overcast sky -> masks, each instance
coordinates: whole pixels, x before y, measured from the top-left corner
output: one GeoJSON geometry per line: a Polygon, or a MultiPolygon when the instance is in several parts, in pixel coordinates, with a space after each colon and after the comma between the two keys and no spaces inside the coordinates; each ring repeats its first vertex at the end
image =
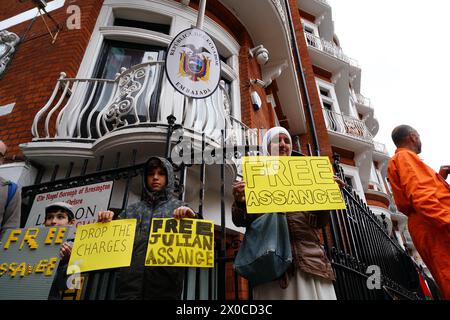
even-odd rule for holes
{"type": "Polygon", "coordinates": [[[416,128],[421,136],[422,144],[421,158],[437,172],[442,164],[450,164],[450,35],[450,1],[440,0],[430,0],[426,2],[414,0],[327,0],[332,8],[335,31],[345,54],[358,61],[362,69],[361,93],[370,99],[375,109],[375,116],[379,119],[380,129],[374,140],[385,143],[391,156],[395,153],[395,147],[390,138],[391,129],[400,124],[408,124],[416,128]]]}

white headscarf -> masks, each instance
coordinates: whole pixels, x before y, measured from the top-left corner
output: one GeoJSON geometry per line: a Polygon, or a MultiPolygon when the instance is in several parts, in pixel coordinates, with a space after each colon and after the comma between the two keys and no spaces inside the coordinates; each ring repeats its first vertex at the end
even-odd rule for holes
{"type": "MultiPolygon", "coordinates": [[[[273,127],[266,132],[263,138],[262,144],[263,154],[265,156],[270,156],[269,147],[269,145],[274,137],[281,134],[284,134],[289,138],[291,146],[292,146],[292,140],[291,136],[287,130],[285,128],[281,127],[273,127]]],[[[292,152],[292,148],[291,149],[291,154],[292,152]]]]}

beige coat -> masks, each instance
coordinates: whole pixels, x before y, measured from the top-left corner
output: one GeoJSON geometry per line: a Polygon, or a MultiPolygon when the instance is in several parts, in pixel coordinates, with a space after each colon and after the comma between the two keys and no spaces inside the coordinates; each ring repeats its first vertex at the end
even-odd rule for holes
{"type": "MultiPolygon", "coordinates": [[[[320,240],[320,228],[328,224],[329,218],[329,211],[319,211],[317,212],[299,212],[286,214],[288,225],[294,263],[294,267],[298,268],[302,271],[309,274],[330,280],[335,280],[335,276],[328,258],[327,257],[320,240]]],[[[245,206],[245,203],[238,203],[234,202],[232,208],[232,218],[235,225],[241,227],[247,227],[260,215],[254,214],[247,214],[245,206]]]]}

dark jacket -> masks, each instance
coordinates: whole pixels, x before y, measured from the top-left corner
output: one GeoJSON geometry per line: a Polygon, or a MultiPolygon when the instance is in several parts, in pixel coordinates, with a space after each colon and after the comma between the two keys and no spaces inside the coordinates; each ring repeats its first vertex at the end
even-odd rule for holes
{"type": "Polygon", "coordinates": [[[147,170],[143,176],[144,196],[142,201],[130,206],[119,214],[119,219],[137,219],[136,233],[132,258],[131,266],[127,268],[122,268],[118,280],[118,294],[117,299],[139,300],[144,299],[180,299],[182,292],[185,268],[175,267],[145,267],[145,260],[150,229],[152,218],[171,218],[175,209],[185,205],[174,196],[175,182],[173,167],[166,159],[157,157],[162,161],[167,173],[167,184],[166,188],[158,192],[151,192],[146,182],[147,170]]]}
{"type": "MultiPolygon", "coordinates": [[[[318,211],[316,212],[299,212],[286,214],[293,257],[295,267],[306,273],[330,280],[335,280],[335,276],[330,262],[321,244],[320,235],[320,228],[324,227],[329,221],[329,211],[318,211]]],[[[259,215],[257,214],[247,214],[246,210],[245,203],[238,203],[234,202],[232,208],[232,216],[233,222],[236,226],[245,227],[249,226],[259,215]]]]}

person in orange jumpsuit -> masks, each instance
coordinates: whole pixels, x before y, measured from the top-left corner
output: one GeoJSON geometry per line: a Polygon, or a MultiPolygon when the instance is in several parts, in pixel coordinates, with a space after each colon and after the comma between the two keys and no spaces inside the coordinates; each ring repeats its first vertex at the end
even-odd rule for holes
{"type": "Polygon", "coordinates": [[[395,128],[392,133],[392,139],[397,147],[394,157],[388,163],[388,178],[392,187],[393,194],[398,210],[408,216],[408,228],[415,246],[418,252],[429,269],[441,292],[444,299],[450,300],[450,186],[445,180],[418,157],[421,151],[421,143],[419,134],[413,127],[402,125],[395,128]]]}

